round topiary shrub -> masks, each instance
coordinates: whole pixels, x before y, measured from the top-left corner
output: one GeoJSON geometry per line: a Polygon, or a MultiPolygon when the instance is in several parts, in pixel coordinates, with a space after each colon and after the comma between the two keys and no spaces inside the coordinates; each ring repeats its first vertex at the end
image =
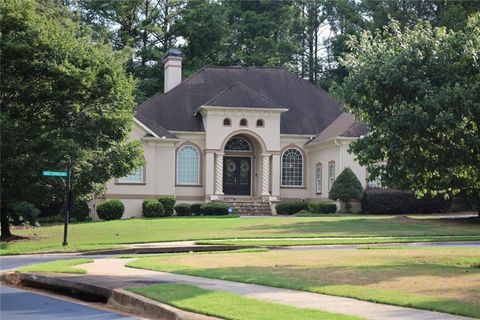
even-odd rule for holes
{"type": "Polygon", "coordinates": [[[11,223],[16,226],[20,225],[29,224],[35,226],[38,219],[38,215],[40,214],[40,210],[32,204],[28,202],[23,201],[14,203],[11,207],[12,211],[9,218],[11,223]]]}
{"type": "Polygon", "coordinates": [[[350,212],[351,207],[350,200],[361,200],[363,196],[363,188],[360,182],[353,171],[347,167],[340,174],[333,183],[329,194],[329,198],[333,200],[339,200],[345,203],[347,212],[350,212]]]}
{"type": "Polygon", "coordinates": [[[154,199],[147,199],[143,201],[142,206],[142,211],[144,216],[147,217],[160,217],[165,216],[165,210],[163,205],[158,200],[154,199]]]}
{"type": "Polygon", "coordinates": [[[176,201],[176,198],[173,196],[163,196],[158,199],[158,201],[163,205],[164,209],[165,215],[171,215],[174,213],[174,209],[176,201]]]}
{"type": "Polygon", "coordinates": [[[200,210],[202,215],[228,215],[229,204],[228,203],[218,202],[211,202],[202,205],[200,210]]]}
{"type": "Polygon", "coordinates": [[[83,200],[75,200],[73,203],[72,209],[69,216],[69,221],[74,222],[84,221],[88,220],[90,209],[88,206],[87,202],[83,200]]]}
{"type": "Polygon", "coordinates": [[[195,203],[191,205],[191,211],[192,215],[200,215],[201,213],[201,206],[205,203],[195,203]]]}
{"type": "Polygon", "coordinates": [[[111,199],[113,200],[108,200],[98,205],[97,206],[97,213],[100,219],[105,220],[114,220],[119,219],[123,216],[124,210],[124,206],[122,202],[120,200],[116,199],[111,199]]]}
{"type": "Polygon", "coordinates": [[[313,201],[308,204],[308,212],[312,214],[333,213],[335,213],[337,209],[336,204],[332,202],[322,201],[316,202],[318,201],[313,201]]]}
{"type": "Polygon", "coordinates": [[[307,210],[308,208],[308,202],[302,201],[292,201],[290,202],[286,202],[277,204],[275,208],[276,208],[277,214],[284,215],[292,215],[297,213],[303,210],[307,210]]]}
{"type": "Polygon", "coordinates": [[[174,207],[176,212],[177,216],[190,216],[192,213],[190,204],[182,203],[184,204],[179,204],[174,207]]]}

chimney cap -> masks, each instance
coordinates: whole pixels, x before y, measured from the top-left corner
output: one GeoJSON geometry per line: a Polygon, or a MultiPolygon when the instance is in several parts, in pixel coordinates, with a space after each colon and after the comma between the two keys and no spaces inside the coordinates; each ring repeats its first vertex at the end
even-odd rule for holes
{"type": "Polygon", "coordinates": [[[171,56],[178,57],[182,57],[182,53],[180,49],[172,48],[170,48],[167,52],[164,57],[164,59],[171,56]]]}

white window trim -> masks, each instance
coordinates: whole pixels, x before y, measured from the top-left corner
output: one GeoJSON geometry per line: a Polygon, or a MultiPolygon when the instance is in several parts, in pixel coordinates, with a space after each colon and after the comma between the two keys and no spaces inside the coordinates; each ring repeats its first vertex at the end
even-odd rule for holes
{"type": "Polygon", "coordinates": [[[330,191],[333,184],[335,180],[335,161],[334,162],[333,160],[328,162],[328,191],[330,191]],[[333,164],[333,176],[330,175],[331,172],[330,169],[332,166],[333,164]]]}
{"type": "Polygon", "coordinates": [[[196,186],[200,185],[201,177],[201,156],[199,150],[194,146],[190,144],[186,144],[177,149],[175,162],[176,172],[176,185],[181,186],[196,186]],[[187,147],[193,148],[197,153],[198,157],[198,179],[196,183],[189,183],[179,182],[179,164],[178,166],[179,159],[179,155],[182,149],[186,148],[187,147]]]}
{"type": "Polygon", "coordinates": [[[316,194],[322,194],[323,186],[322,187],[323,181],[323,175],[322,171],[323,167],[322,163],[317,163],[315,166],[315,184],[316,194]],[[319,181],[320,183],[320,184],[318,183],[319,181]],[[319,172],[319,177],[318,175],[319,172]]]}
{"type": "MultiPolygon", "coordinates": [[[[128,175],[116,179],[116,184],[125,184],[129,185],[133,184],[144,185],[145,183],[145,168],[143,165],[139,167],[140,169],[140,177],[141,177],[140,181],[122,180],[129,176],[133,176],[133,174],[128,175]]],[[[136,172],[138,169],[138,168],[134,171],[136,172]]]]}
{"type": "Polygon", "coordinates": [[[304,188],[305,186],[304,182],[305,170],[305,158],[303,153],[301,149],[291,146],[293,147],[287,147],[282,153],[280,158],[281,164],[281,173],[280,175],[281,187],[290,188],[304,188]],[[289,149],[293,149],[297,150],[300,154],[302,158],[302,166],[301,185],[287,185],[283,184],[283,157],[286,151],[291,150],[289,149]]]}

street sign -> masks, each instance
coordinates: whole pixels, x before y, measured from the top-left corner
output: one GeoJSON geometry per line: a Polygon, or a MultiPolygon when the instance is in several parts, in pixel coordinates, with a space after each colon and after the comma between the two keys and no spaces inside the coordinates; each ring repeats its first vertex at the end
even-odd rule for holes
{"type": "Polygon", "coordinates": [[[44,176],[48,176],[63,177],[67,177],[68,175],[68,173],[63,171],[43,171],[42,174],[44,176]]]}

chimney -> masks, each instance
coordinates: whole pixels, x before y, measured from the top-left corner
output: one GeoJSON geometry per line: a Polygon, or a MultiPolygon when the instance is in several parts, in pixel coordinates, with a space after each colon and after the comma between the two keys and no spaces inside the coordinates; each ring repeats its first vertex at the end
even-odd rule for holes
{"type": "Polygon", "coordinates": [[[181,83],[182,79],[182,63],[181,65],[182,57],[182,52],[178,49],[169,49],[165,56],[163,61],[164,63],[164,93],[166,93],[181,83]]]}

